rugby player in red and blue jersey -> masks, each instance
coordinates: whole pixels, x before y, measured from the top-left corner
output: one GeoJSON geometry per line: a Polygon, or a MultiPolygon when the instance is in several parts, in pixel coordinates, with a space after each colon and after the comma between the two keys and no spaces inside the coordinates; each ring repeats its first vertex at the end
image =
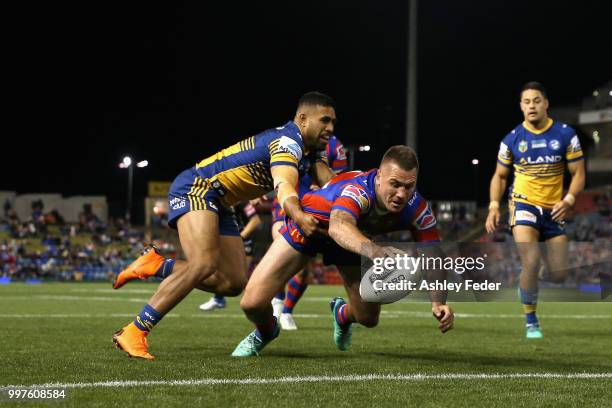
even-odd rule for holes
{"type": "MultiPolygon", "coordinates": [[[[415,152],[407,146],[393,146],[385,153],[379,169],[374,169],[367,172],[347,172],[335,177],[321,189],[306,194],[300,201],[303,210],[317,218],[320,226],[328,226],[329,239],[305,236],[298,225],[288,217],[281,231],[283,238],[275,240],[249,280],[241,304],[242,309],[256,327],[235,349],[231,356],[242,357],[258,355],[268,343],[278,336],[280,329],[269,302],[280,287],[313,256],[321,252],[324,256],[324,263],[338,265],[348,294],[348,304],[343,298],[334,298],[331,303],[334,326],[334,340],[339,350],[347,350],[351,342],[351,323],[359,323],[367,327],[377,326],[380,313],[380,303],[364,303],[359,294],[361,256],[372,259],[395,255],[399,250],[374,243],[370,237],[379,234],[403,230],[411,230],[416,241],[423,242],[438,242],[439,238],[434,215],[424,198],[416,190],[418,171],[418,160],[415,152]]],[[[433,301],[432,312],[440,320],[439,327],[443,333],[453,328],[453,310],[443,302],[433,301]]]]}

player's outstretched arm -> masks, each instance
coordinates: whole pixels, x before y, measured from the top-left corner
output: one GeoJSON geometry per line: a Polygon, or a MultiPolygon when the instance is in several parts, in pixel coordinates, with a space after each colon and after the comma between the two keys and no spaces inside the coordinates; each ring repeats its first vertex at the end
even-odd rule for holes
{"type": "Polygon", "coordinates": [[[500,217],[500,202],[507,185],[507,179],[510,174],[510,168],[504,166],[497,162],[496,170],[490,182],[490,197],[489,212],[487,217],[485,226],[488,233],[491,233],[495,231],[499,225],[500,217]]]}
{"type": "Polygon", "coordinates": [[[299,202],[298,194],[296,190],[299,174],[296,167],[285,165],[276,165],[271,168],[271,172],[278,200],[285,213],[297,223],[304,234],[308,237],[313,235],[317,230],[318,220],[314,217],[303,212],[299,202]]]}
{"type": "Polygon", "coordinates": [[[403,254],[404,252],[398,249],[391,247],[383,247],[375,244],[358,229],[356,220],[352,215],[345,211],[336,209],[331,211],[329,225],[329,235],[335,242],[343,248],[354,253],[367,257],[371,259],[383,257],[393,257],[397,254],[403,254]]]}

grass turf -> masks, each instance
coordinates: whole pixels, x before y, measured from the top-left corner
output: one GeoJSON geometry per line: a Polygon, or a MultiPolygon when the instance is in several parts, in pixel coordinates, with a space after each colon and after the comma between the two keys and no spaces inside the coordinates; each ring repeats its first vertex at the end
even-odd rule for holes
{"type": "MultiPolygon", "coordinates": [[[[234,359],[229,356],[233,349],[253,328],[238,308],[238,299],[228,299],[228,308],[206,314],[196,307],[210,296],[195,290],[158,325],[149,338],[150,350],[157,358],[153,362],[128,359],[126,353],[113,349],[111,334],[132,319],[156,288],[155,284],[133,283],[118,291],[111,291],[110,284],[88,283],[46,283],[39,285],[11,284],[0,288],[0,386],[54,383],[87,383],[107,381],[125,381],[229,379],[364,375],[373,374],[407,375],[525,373],[612,373],[612,303],[541,303],[539,313],[545,336],[542,340],[526,340],[518,303],[454,303],[457,316],[455,330],[443,335],[438,331],[428,303],[403,302],[384,306],[379,326],[374,329],[355,327],[352,347],[349,352],[339,352],[332,342],[332,326],[327,299],[343,293],[343,288],[334,286],[311,286],[295,311],[299,331],[282,333],[258,358],[234,359]]],[[[252,406],[289,404],[293,406],[487,406],[611,406],[612,377],[596,379],[529,378],[393,380],[389,379],[251,384],[221,384],[126,386],[69,388],[66,399],[58,404],[70,406],[178,406],[193,405],[252,406]]],[[[49,402],[33,401],[26,406],[48,406],[49,402]]],[[[12,405],[3,389],[0,402],[12,405]]]]}

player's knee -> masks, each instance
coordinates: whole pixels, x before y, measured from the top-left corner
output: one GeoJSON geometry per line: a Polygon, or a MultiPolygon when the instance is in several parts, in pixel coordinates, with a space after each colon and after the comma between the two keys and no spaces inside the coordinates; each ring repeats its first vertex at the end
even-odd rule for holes
{"type": "Polygon", "coordinates": [[[553,283],[561,283],[565,282],[567,275],[568,274],[564,271],[560,271],[562,272],[552,272],[549,278],[549,281],[553,283]]]}
{"type": "Polygon", "coordinates": [[[372,328],[377,326],[379,321],[379,317],[378,314],[365,314],[361,315],[357,315],[356,317],[357,323],[369,328],[372,328]]]}
{"type": "Polygon", "coordinates": [[[224,296],[231,297],[239,296],[243,291],[245,287],[247,282],[246,278],[242,279],[235,279],[231,281],[225,281],[217,291],[215,292],[224,296]]]}
{"type": "Polygon", "coordinates": [[[246,293],[241,299],[240,306],[242,310],[243,310],[245,314],[249,315],[251,314],[255,314],[265,309],[265,303],[252,294],[246,293]]]}
{"type": "Polygon", "coordinates": [[[187,273],[195,280],[200,281],[204,280],[216,272],[217,268],[217,262],[213,259],[199,259],[188,261],[188,268],[187,273]]]}
{"type": "Polygon", "coordinates": [[[540,266],[540,262],[539,258],[533,257],[535,258],[527,258],[522,261],[522,272],[527,274],[530,275],[537,274],[539,270],[540,266]]]}

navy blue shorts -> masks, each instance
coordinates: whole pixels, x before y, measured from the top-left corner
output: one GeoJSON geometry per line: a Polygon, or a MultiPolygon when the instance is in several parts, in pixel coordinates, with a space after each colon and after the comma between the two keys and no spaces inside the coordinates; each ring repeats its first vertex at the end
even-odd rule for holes
{"type": "Polygon", "coordinates": [[[361,256],[348,251],[341,247],[334,241],[330,238],[322,237],[309,238],[304,236],[298,225],[291,219],[287,217],[279,232],[282,236],[294,249],[303,254],[312,257],[316,256],[318,252],[323,255],[323,265],[350,266],[361,266],[361,256]]]}
{"type": "Polygon", "coordinates": [[[221,205],[218,191],[210,186],[208,180],[202,178],[192,169],[187,169],[178,175],[178,176],[171,185],[168,197],[168,206],[169,210],[168,225],[172,228],[176,228],[177,222],[180,217],[188,212],[193,211],[205,210],[213,212],[217,214],[219,218],[219,231],[220,235],[240,236],[239,228],[234,211],[221,205]]]}
{"type": "Polygon", "coordinates": [[[565,234],[564,222],[555,222],[551,217],[552,210],[525,203],[510,201],[509,209],[510,221],[509,223],[511,228],[517,225],[525,225],[533,227],[539,231],[541,240],[547,240],[554,237],[565,234]]]}

